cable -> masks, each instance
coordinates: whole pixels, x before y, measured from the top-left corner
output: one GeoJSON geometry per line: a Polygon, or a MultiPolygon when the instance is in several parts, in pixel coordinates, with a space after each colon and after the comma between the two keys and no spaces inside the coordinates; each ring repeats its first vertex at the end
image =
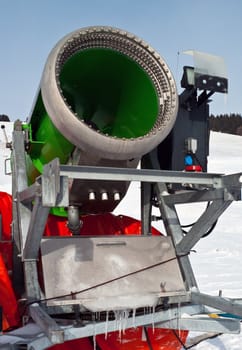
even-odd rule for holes
{"type": "MultiPolygon", "coordinates": [[[[202,237],[203,238],[208,236],[214,229],[215,228],[218,221],[218,218],[204,234],[202,237]]],[[[191,223],[193,224],[181,225],[182,231],[185,234],[185,236],[188,232],[184,230],[184,228],[188,228],[193,226],[197,223],[195,222],[191,223]]],[[[203,215],[206,211],[210,205],[210,202],[208,202],[206,208],[202,214],[203,215]]]]}
{"type": "Polygon", "coordinates": [[[199,166],[201,167],[201,168],[203,172],[203,167],[200,161],[195,153],[193,155],[195,160],[196,160],[199,166]]]}
{"type": "MultiPolygon", "coordinates": [[[[216,220],[213,224],[208,230],[202,237],[203,238],[207,237],[214,229],[216,225],[218,220],[216,220]]],[[[184,230],[181,231],[186,235],[187,233],[188,235],[188,232],[184,230]]],[[[192,225],[188,226],[187,224],[187,227],[190,227],[194,225],[193,223],[192,225]]]]}
{"type": "Polygon", "coordinates": [[[209,339],[213,339],[221,335],[222,335],[222,333],[218,333],[208,336],[205,338],[199,340],[193,344],[188,346],[185,345],[180,337],[174,329],[173,332],[179,342],[183,348],[184,350],[188,350],[193,348],[197,345],[209,339]]]}
{"type": "Polygon", "coordinates": [[[184,344],[182,340],[175,330],[173,328],[172,332],[173,330],[173,333],[183,348],[185,350],[187,350],[188,349],[185,344],[184,344]]]}
{"type": "Polygon", "coordinates": [[[147,326],[143,326],[144,331],[145,333],[146,339],[148,346],[149,350],[153,350],[152,344],[149,337],[148,331],[146,327],[147,326]]]}

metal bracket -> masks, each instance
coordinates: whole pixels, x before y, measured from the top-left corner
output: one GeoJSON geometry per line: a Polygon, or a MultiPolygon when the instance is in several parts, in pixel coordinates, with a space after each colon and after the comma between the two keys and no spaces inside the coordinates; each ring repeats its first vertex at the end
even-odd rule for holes
{"type": "Polygon", "coordinates": [[[43,173],[41,177],[42,193],[42,205],[47,207],[64,206],[68,206],[69,202],[68,193],[68,179],[65,177],[60,177],[60,166],[59,159],[57,158],[52,161],[44,166],[43,173]]]}
{"type": "Polygon", "coordinates": [[[193,302],[197,304],[209,306],[221,311],[236,315],[242,318],[242,304],[233,300],[234,299],[225,298],[218,296],[219,297],[213,296],[211,296],[203,293],[192,291],[191,296],[193,302]]]}
{"type": "Polygon", "coordinates": [[[29,310],[32,318],[40,327],[47,336],[50,341],[52,344],[56,344],[63,343],[64,341],[64,332],[61,328],[55,321],[55,320],[48,315],[39,305],[40,304],[33,303],[35,304],[30,305],[29,310]]]}

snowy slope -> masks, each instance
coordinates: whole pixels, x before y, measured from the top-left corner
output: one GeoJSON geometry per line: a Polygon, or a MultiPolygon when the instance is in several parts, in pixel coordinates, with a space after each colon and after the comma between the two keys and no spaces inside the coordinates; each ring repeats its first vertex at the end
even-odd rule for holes
{"type": "MultiPolygon", "coordinates": [[[[241,266],[242,252],[242,202],[234,202],[221,217],[213,233],[208,237],[201,240],[195,248],[198,252],[192,256],[192,264],[199,284],[200,290],[217,296],[219,290],[222,290],[223,296],[242,298],[242,270],[241,266]]],[[[216,133],[212,133],[210,143],[209,171],[229,174],[242,171],[242,137],[238,136],[216,133]]],[[[242,334],[238,335],[223,335],[218,338],[200,344],[194,349],[205,350],[211,350],[215,349],[228,350],[237,350],[242,349],[242,334]]]]}
{"type": "MultiPolygon", "coordinates": [[[[208,237],[203,239],[197,244],[195,248],[197,252],[191,256],[192,263],[199,286],[201,291],[211,294],[216,295],[222,290],[224,296],[231,297],[238,297],[242,298],[242,270],[241,266],[242,248],[242,202],[233,203],[221,218],[212,234],[208,237]]],[[[216,133],[212,133],[210,143],[209,172],[224,173],[228,174],[242,171],[242,137],[216,133]]],[[[194,349],[199,350],[237,350],[242,349],[242,335],[223,335],[218,338],[206,341],[196,346],[194,349]]],[[[133,183],[125,199],[114,212],[120,214],[125,214],[139,218],[139,183],[133,183]]],[[[1,130],[0,131],[0,190],[11,191],[11,177],[4,174],[4,160],[9,157],[9,151],[5,147],[5,139],[1,130]]],[[[188,206],[179,207],[178,210],[182,223],[189,223],[193,222],[196,216],[200,214],[204,207],[204,204],[198,204],[194,209],[194,204],[191,211],[188,206]]],[[[8,135],[11,135],[12,123],[0,123],[5,124],[8,135]]],[[[162,231],[163,229],[160,223],[156,223],[156,227],[162,231]]]]}
{"type": "MultiPolygon", "coordinates": [[[[223,296],[242,298],[242,270],[241,266],[242,254],[242,202],[234,202],[225,212],[219,220],[217,225],[211,235],[199,241],[195,248],[197,252],[191,255],[191,260],[200,291],[214,295],[218,295],[219,290],[222,290],[223,296]]],[[[242,137],[231,135],[211,132],[210,141],[210,153],[208,167],[209,172],[230,174],[240,172],[242,172],[242,137]]],[[[193,348],[196,350],[242,350],[242,335],[223,335],[217,338],[209,340],[202,343],[193,348]]],[[[139,218],[139,210],[140,202],[137,196],[139,184],[133,184],[125,200],[116,211],[126,213],[129,215],[139,218]]],[[[183,224],[192,223],[202,212],[205,208],[204,204],[178,206],[179,218],[183,224]]],[[[162,231],[163,229],[162,224],[156,223],[153,225],[162,231]]]]}

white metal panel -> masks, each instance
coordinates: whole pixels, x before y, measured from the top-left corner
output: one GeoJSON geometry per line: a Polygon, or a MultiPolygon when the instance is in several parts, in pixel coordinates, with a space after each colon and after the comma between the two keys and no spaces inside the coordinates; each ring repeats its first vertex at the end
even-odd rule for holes
{"type": "Polygon", "coordinates": [[[47,298],[60,298],[49,301],[49,305],[78,303],[93,311],[127,309],[156,305],[160,296],[164,296],[184,294],[185,289],[170,238],[159,236],[128,236],[106,236],[104,237],[88,237],[50,238],[42,240],[41,247],[45,290],[47,298]],[[66,293],[71,295],[62,298],[66,293]]]}

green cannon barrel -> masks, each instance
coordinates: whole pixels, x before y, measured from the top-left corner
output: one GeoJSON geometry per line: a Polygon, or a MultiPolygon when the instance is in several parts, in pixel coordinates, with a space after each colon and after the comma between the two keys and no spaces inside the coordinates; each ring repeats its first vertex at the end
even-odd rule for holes
{"type": "MultiPolygon", "coordinates": [[[[43,166],[57,156],[62,164],[94,165],[101,166],[126,167],[136,167],[141,156],[149,152],[161,142],[169,133],[173,126],[176,118],[178,101],[175,83],[171,73],[165,62],[155,50],[142,40],[134,35],[119,29],[108,27],[87,27],[71,33],[58,42],[51,52],[47,60],[36,99],[28,123],[30,131],[31,146],[28,153],[28,174],[30,182],[34,181],[35,177],[42,172],[43,166]]],[[[127,187],[125,183],[90,182],[84,183],[75,179],[71,187],[70,198],[71,204],[80,206],[83,212],[90,212],[111,211],[125,194],[127,187]],[[104,203],[102,196],[106,198],[104,203]]]]}

